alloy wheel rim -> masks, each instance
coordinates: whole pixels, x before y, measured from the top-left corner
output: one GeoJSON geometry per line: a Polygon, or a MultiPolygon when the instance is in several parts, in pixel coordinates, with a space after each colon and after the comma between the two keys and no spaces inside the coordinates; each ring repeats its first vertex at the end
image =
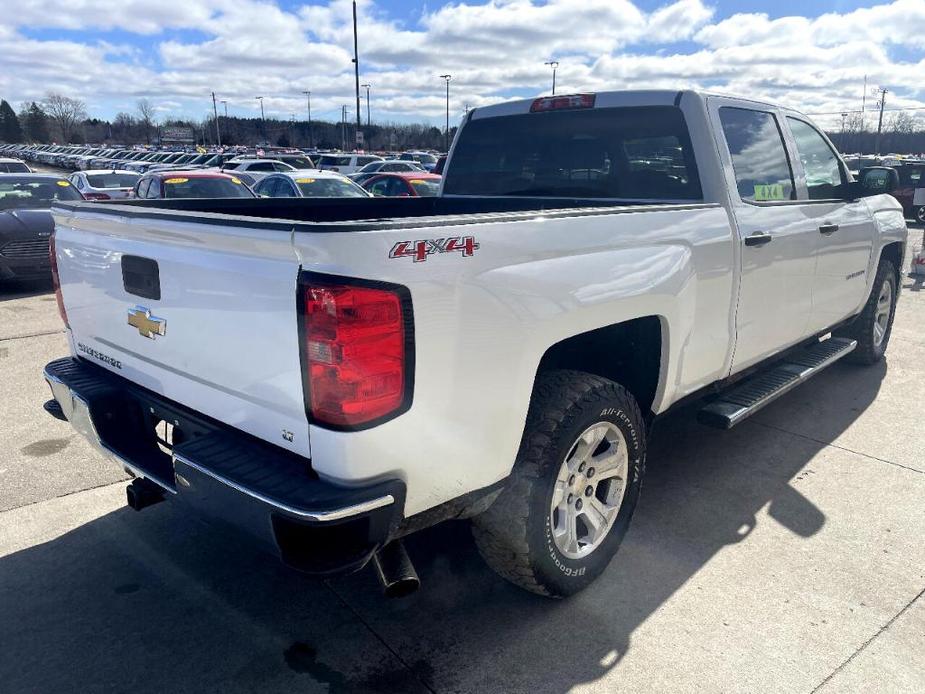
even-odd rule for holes
{"type": "Polygon", "coordinates": [[[885,280],[881,288],[877,301],[873,331],[874,344],[879,347],[884,341],[888,327],[892,304],[892,286],[889,280],[885,280]]]}
{"type": "Polygon", "coordinates": [[[589,427],[578,436],[561,465],[555,483],[550,506],[550,524],[553,540],[559,552],[571,559],[579,559],[588,556],[603,543],[619,513],[626,490],[629,466],[628,455],[625,439],[619,428],[611,422],[601,421],[589,427]]]}

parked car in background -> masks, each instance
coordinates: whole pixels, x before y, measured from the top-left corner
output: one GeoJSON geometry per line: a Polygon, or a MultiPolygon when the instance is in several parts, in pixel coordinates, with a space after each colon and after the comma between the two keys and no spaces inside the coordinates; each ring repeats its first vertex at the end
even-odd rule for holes
{"type": "Polygon", "coordinates": [[[415,161],[419,163],[428,171],[433,171],[437,164],[437,158],[435,155],[425,152],[405,152],[400,155],[399,159],[407,161],[415,161]]]}
{"type": "Polygon", "coordinates": [[[51,204],[58,200],[80,201],[81,195],[68,181],[58,176],[49,174],[13,174],[1,173],[0,178],[0,280],[50,278],[49,241],[54,225],[50,210],[51,204]]]}
{"type": "Polygon", "coordinates": [[[306,170],[272,174],[267,176],[256,184],[254,191],[257,195],[276,198],[289,197],[371,197],[368,192],[344,176],[335,172],[316,170],[306,170]]]}
{"type": "Polygon", "coordinates": [[[281,161],[273,160],[273,159],[238,157],[225,162],[222,168],[223,171],[238,174],[247,175],[254,184],[265,176],[277,172],[287,172],[296,170],[291,166],[281,161]]]}
{"type": "Polygon", "coordinates": [[[371,178],[382,173],[413,172],[424,172],[425,170],[419,163],[411,161],[391,160],[384,160],[370,163],[363,167],[356,173],[348,174],[349,178],[360,185],[371,178]]]}
{"type": "Polygon", "coordinates": [[[906,163],[896,168],[899,175],[899,188],[892,193],[902,205],[906,217],[913,218],[920,223],[925,223],[925,161],[921,162],[906,163]]]}
{"type": "Polygon", "coordinates": [[[366,181],[362,186],[374,196],[383,197],[432,197],[438,194],[442,177],[438,175],[424,172],[413,172],[409,173],[381,174],[366,181]]]}
{"type": "Polygon", "coordinates": [[[86,200],[111,200],[131,197],[135,185],[140,177],[140,173],[124,170],[87,170],[72,174],[68,179],[86,200]]]}
{"type": "Polygon", "coordinates": [[[330,170],[345,174],[354,173],[358,171],[368,164],[382,160],[383,158],[376,155],[364,155],[344,153],[345,154],[324,154],[319,157],[315,168],[322,170],[330,170]]]}
{"type": "Polygon", "coordinates": [[[270,159],[280,161],[287,164],[297,170],[304,170],[316,168],[315,164],[311,157],[303,153],[269,153],[264,155],[263,159],[270,159]]]}
{"type": "Polygon", "coordinates": [[[134,197],[142,199],[209,198],[250,198],[255,197],[253,192],[239,177],[229,174],[201,170],[183,171],[168,170],[151,172],[141,177],[134,187],[134,197]]]}
{"type": "Polygon", "coordinates": [[[0,157],[0,173],[31,173],[31,169],[22,161],[18,159],[6,157],[0,157]]]}

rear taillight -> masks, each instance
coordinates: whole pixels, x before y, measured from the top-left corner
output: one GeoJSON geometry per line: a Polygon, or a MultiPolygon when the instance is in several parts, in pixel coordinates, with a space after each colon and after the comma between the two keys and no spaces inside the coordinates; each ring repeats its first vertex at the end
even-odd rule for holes
{"type": "Polygon", "coordinates": [[[411,376],[413,368],[410,298],[406,289],[391,285],[341,284],[310,280],[300,286],[300,301],[303,314],[303,364],[309,412],[313,421],[340,429],[367,426],[405,411],[411,400],[411,376]]]}
{"type": "Polygon", "coordinates": [[[564,110],[586,108],[593,108],[595,103],[595,94],[579,94],[575,95],[569,95],[546,97],[542,97],[534,100],[531,106],[530,112],[544,112],[556,110],[564,110]]]}
{"type": "Polygon", "coordinates": [[[104,200],[109,200],[111,199],[110,195],[102,193],[96,193],[88,192],[82,194],[85,200],[97,201],[104,200]]]}
{"type": "Polygon", "coordinates": [[[55,233],[53,232],[49,239],[49,255],[51,270],[53,286],[55,293],[59,314],[66,327],[69,328],[69,324],[67,315],[63,300],[58,271],[56,251],[55,233]]]}

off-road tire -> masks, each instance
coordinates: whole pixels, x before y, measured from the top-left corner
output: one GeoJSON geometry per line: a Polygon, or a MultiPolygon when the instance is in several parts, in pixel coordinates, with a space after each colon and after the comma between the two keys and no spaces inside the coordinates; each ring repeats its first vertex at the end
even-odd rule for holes
{"type": "Polygon", "coordinates": [[[847,337],[857,341],[857,347],[844,359],[848,362],[861,365],[873,365],[882,359],[889,343],[900,285],[896,268],[890,260],[882,259],[879,264],[869,297],[861,313],[848,325],[834,333],[840,337],[847,337]],[[876,320],[878,299],[885,281],[891,284],[891,305],[886,332],[881,342],[877,344],[874,335],[874,324],[876,320]]]}
{"type": "Polygon", "coordinates": [[[613,381],[578,371],[558,370],[541,374],[536,383],[518,456],[504,490],[489,508],[472,520],[473,533],[477,547],[488,565],[505,579],[526,590],[545,596],[561,598],[581,591],[603,572],[617,551],[628,529],[639,495],[645,468],[646,441],[644,420],[635,399],[626,389],[613,381]],[[619,428],[625,440],[628,462],[628,477],[621,506],[608,533],[591,553],[581,558],[571,560],[558,550],[551,533],[550,507],[557,474],[580,433],[597,422],[612,422],[619,428]]]}

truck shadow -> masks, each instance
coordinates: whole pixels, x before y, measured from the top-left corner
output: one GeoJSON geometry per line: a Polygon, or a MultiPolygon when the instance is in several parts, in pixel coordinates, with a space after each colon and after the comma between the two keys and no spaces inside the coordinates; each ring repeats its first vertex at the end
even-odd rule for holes
{"type": "MultiPolygon", "coordinates": [[[[422,590],[405,600],[385,601],[370,571],[327,582],[309,580],[283,568],[237,537],[193,520],[167,503],[138,514],[123,508],[88,522],[61,536],[0,559],[0,678],[6,691],[294,691],[362,692],[450,691],[565,692],[575,685],[595,681],[617,666],[632,646],[633,632],[723,549],[747,539],[762,511],[800,537],[811,537],[825,524],[825,514],[790,485],[825,444],[750,421],[729,432],[716,432],[697,425],[692,408],[674,413],[658,423],[643,496],[627,540],[605,575],[586,592],[567,601],[550,601],[520,591],[496,576],[481,562],[464,522],[447,523],[409,538],[408,547],[422,580],[422,590]]],[[[846,429],[876,397],[887,365],[865,369],[836,365],[809,384],[826,420],[826,437],[846,429]]],[[[787,397],[775,404],[778,425],[787,409],[787,397]]]]}
{"type": "Polygon", "coordinates": [[[0,302],[16,299],[19,299],[53,293],[53,288],[50,277],[48,280],[13,281],[11,280],[6,281],[0,280],[0,302]]]}

